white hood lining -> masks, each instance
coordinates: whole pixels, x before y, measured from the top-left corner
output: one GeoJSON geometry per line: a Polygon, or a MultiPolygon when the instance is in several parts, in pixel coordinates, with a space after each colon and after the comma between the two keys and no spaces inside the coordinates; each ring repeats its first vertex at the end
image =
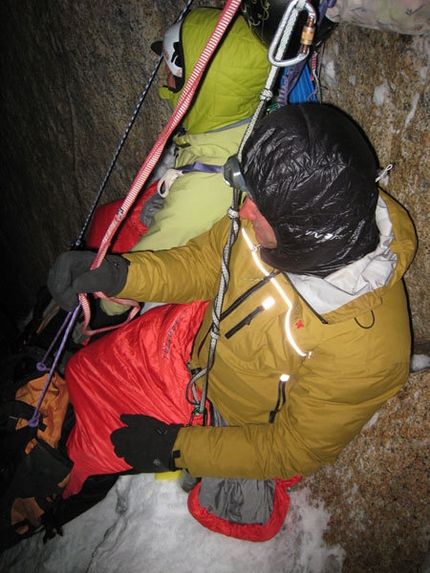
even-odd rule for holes
{"type": "Polygon", "coordinates": [[[289,278],[297,290],[316,312],[323,314],[333,311],[365,294],[387,285],[397,264],[397,255],[391,251],[390,246],[394,239],[391,221],[386,202],[379,196],[376,212],[376,221],[380,234],[379,243],[375,251],[335,272],[323,278],[307,275],[300,275],[288,273],[289,278]]]}

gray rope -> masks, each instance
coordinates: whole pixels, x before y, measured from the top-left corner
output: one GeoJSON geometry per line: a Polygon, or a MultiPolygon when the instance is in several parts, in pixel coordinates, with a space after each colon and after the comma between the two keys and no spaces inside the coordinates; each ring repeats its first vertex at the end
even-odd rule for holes
{"type": "Polygon", "coordinates": [[[116,149],[92,204],[79,234],[72,247],[74,250],[79,249],[83,241],[83,238],[86,231],[96,209],[101,197],[121,151],[143,103],[155,77],[164,56],[160,56],[151,73],[151,74],[137,103],[128,124],[116,149]]]}
{"type": "MultiPolygon", "coordinates": [[[[202,386],[200,401],[195,401],[197,414],[204,415],[209,382],[209,374],[214,362],[217,343],[220,336],[220,322],[223,303],[230,279],[229,266],[232,248],[238,236],[240,227],[239,208],[241,197],[241,192],[233,188],[233,197],[231,206],[227,213],[231,220],[229,232],[223,251],[221,265],[221,274],[218,292],[214,300],[212,311],[212,323],[210,333],[210,341],[206,368],[198,372],[190,381],[189,385],[192,389],[194,397],[196,395],[195,384],[202,376],[206,376],[202,386]]],[[[280,67],[272,64],[265,85],[260,94],[260,101],[251,119],[241,142],[237,155],[240,163],[244,146],[264,112],[268,103],[273,97],[273,89],[280,67]]],[[[304,1],[300,1],[296,4],[301,8],[293,10],[287,21],[279,25],[283,27],[282,37],[275,57],[280,60],[283,56],[290,41],[292,33],[304,1]]]]}

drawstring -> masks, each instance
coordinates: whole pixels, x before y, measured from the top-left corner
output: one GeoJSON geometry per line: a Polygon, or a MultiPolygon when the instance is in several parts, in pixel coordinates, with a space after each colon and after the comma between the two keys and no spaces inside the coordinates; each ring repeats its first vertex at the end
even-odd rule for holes
{"type": "MultiPolygon", "coordinates": [[[[40,413],[40,408],[52,379],[68,338],[78,316],[80,309],[78,305],[73,311],[68,313],[59,332],[62,332],[66,327],[66,329],[59,347],[51,366],[43,388],[33,414],[28,423],[28,427],[37,427],[39,423],[40,413]]],[[[37,369],[41,371],[46,371],[47,369],[44,363],[46,359],[46,354],[42,362],[37,364],[37,369]]]]}
{"type": "Polygon", "coordinates": [[[385,178],[394,166],[391,162],[390,164],[389,164],[377,174],[377,176],[375,180],[376,183],[385,178]]]}
{"type": "Polygon", "coordinates": [[[201,172],[213,174],[220,173],[222,172],[223,166],[207,164],[197,161],[194,163],[175,168],[168,169],[159,180],[157,186],[157,192],[162,198],[166,198],[173,183],[181,176],[193,172],[201,172]]]}

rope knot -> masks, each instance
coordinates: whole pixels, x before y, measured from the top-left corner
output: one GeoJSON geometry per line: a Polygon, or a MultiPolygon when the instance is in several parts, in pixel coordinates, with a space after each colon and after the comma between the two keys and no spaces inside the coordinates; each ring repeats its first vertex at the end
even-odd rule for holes
{"type": "Polygon", "coordinates": [[[210,333],[212,340],[217,341],[220,337],[220,330],[218,329],[212,329],[210,333]]]}
{"type": "Polygon", "coordinates": [[[273,95],[273,91],[270,89],[266,87],[261,91],[260,96],[260,101],[269,101],[272,99],[273,95]]]}
{"type": "Polygon", "coordinates": [[[230,219],[235,219],[239,218],[239,211],[236,209],[232,207],[229,207],[227,214],[230,219]]]}

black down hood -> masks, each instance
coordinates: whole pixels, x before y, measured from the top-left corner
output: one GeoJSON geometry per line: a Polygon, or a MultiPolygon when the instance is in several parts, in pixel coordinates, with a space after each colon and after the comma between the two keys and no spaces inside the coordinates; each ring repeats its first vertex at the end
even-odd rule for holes
{"type": "Polygon", "coordinates": [[[340,110],[328,105],[313,103],[287,105],[272,112],[259,123],[244,146],[242,157],[242,169],[250,197],[275,231],[278,246],[274,249],[261,248],[263,261],[276,268],[294,273],[325,276],[362,257],[377,247],[379,235],[375,219],[378,190],[375,182],[378,167],[374,151],[360,128],[340,110]]]}

